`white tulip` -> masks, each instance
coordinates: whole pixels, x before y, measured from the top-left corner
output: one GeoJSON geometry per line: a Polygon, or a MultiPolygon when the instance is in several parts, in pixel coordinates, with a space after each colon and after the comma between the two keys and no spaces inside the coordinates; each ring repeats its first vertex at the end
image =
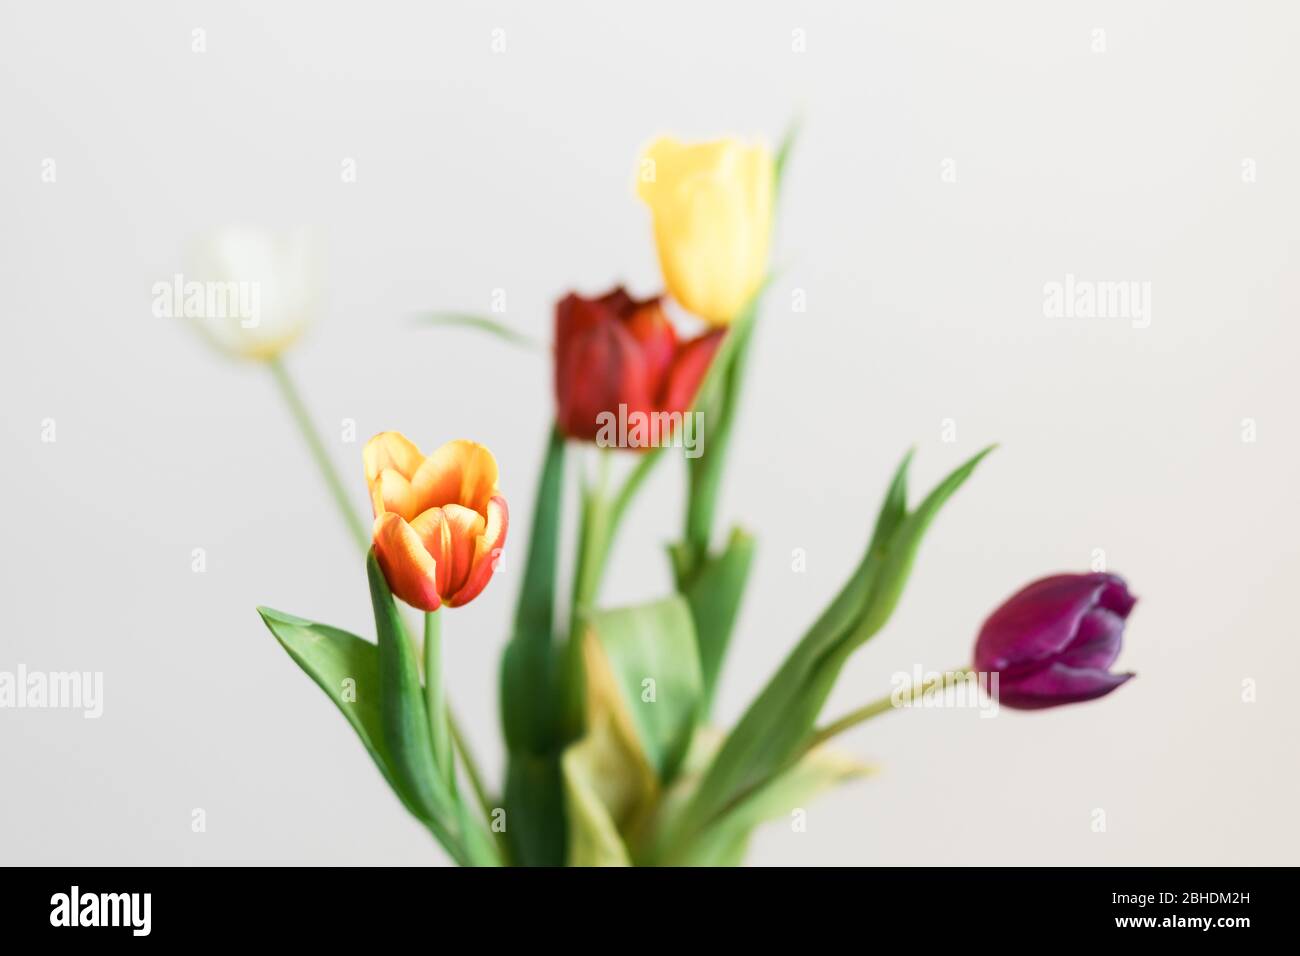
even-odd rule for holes
{"type": "Polygon", "coordinates": [[[302,227],[279,235],[249,228],[233,227],[219,230],[196,241],[189,250],[187,275],[177,278],[175,297],[183,296],[183,314],[216,346],[230,355],[259,360],[273,359],[289,346],[315,317],[320,306],[323,269],[322,244],[314,231],[302,227]]]}

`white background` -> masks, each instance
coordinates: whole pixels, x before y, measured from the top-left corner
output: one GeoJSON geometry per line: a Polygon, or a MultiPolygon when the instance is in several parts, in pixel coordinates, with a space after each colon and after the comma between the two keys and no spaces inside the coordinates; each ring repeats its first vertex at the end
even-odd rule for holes
{"type": "MultiPolygon", "coordinates": [[[[1104,701],[1038,714],[892,713],[842,741],[884,772],[810,804],[807,833],[779,822],[761,831],[750,858],[758,864],[1296,863],[1297,502],[1298,182],[1296,7],[1290,3],[426,4],[6,2],[0,17],[0,399],[5,467],[0,472],[0,669],[104,671],[105,713],[97,722],[68,711],[0,711],[0,863],[430,863],[446,858],[392,796],[342,718],[265,631],[253,609],[260,603],[371,634],[361,564],[264,369],[220,360],[176,321],[151,316],[151,285],[181,269],[184,243],[224,223],[320,227],[329,242],[328,298],[318,324],[289,358],[362,511],[361,440],[396,427],[427,448],[466,435],[496,451],[514,521],[505,567],[484,595],[444,623],[452,697],[494,778],[500,769],[496,668],[511,613],[551,401],[549,361],[471,332],[419,329],[411,316],[436,307],[486,311],[501,287],[513,326],[549,340],[552,303],[571,287],[594,294],[621,278],[642,295],[659,287],[646,213],[631,193],[637,152],[657,132],[777,138],[796,112],[806,120],[783,200],[775,257],[784,270],[768,298],[725,490],[725,516],[757,531],[762,547],[721,694],[720,717],[733,720],[856,562],[890,470],[912,443],[918,492],[988,441],[1003,443],[934,524],[895,619],[845,669],[827,717],[886,692],[894,671],[964,664],[982,616],[1026,580],[1056,570],[1087,570],[1097,547],[1140,596],[1120,663],[1140,676],[1104,701]],[[1043,285],[1066,276],[1151,282],[1152,322],[1045,318],[1043,285]],[[345,418],[357,421],[358,443],[339,440],[345,418]],[[340,182],[343,159],[356,159],[357,182],[340,182]],[[191,52],[193,29],[206,29],[207,53],[191,52]],[[793,549],[806,549],[807,573],[791,572],[793,549]],[[190,831],[193,808],[206,810],[207,832],[190,831]],[[57,183],[40,181],[45,158],[57,160],[57,183]],[[45,418],[57,421],[57,442],[40,442],[45,418]],[[208,571],[191,572],[191,550],[202,547],[208,571]]],[[[661,546],[680,526],[681,469],[670,463],[641,498],[615,554],[607,604],[659,596],[669,587],[661,546]]]]}

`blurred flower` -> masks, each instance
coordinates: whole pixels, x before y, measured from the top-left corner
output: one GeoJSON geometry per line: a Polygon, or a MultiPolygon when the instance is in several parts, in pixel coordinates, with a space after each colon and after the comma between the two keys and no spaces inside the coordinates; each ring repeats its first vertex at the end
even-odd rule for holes
{"type": "Polygon", "coordinates": [[[593,300],[570,294],[559,302],[556,309],[555,387],[559,427],[568,437],[588,441],[596,441],[603,415],[617,415],[622,405],[628,414],[649,415],[659,412],[685,412],[692,401],[724,332],[716,330],[682,342],[664,312],[659,298],[635,301],[621,286],[593,300]]]}
{"type": "Polygon", "coordinates": [[[765,275],[772,218],[775,165],[768,150],[762,145],[748,145],[733,139],[687,145],[667,137],[656,140],[642,156],[637,193],[651,210],[662,273],[669,291],[684,307],[714,325],[729,324],[757,291],[765,275]]]}
{"type": "Polygon", "coordinates": [[[416,446],[398,432],[382,432],[368,442],[363,453],[366,477],[375,516],[373,539],[376,557],[393,593],[407,603],[425,611],[436,611],[443,602],[452,607],[468,603],[482,591],[491,577],[507,534],[508,511],[505,499],[497,493],[498,467],[487,447],[467,440],[450,441],[425,458],[416,446]]]}
{"type": "Polygon", "coordinates": [[[1114,674],[1108,671],[1120,652],[1125,621],[1136,602],[1122,578],[1108,573],[1057,575],[1038,580],[1012,596],[986,620],[976,641],[974,668],[979,672],[999,674],[999,701],[1006,706],[1023,709],[1037,709],[1102,697],[1133,677],[1132,673],[1114,674]]]}
{"type": "Polygon", "coordinates": [[[321,297],[322,253],[316,233],[303,227],[279,235],[248,228],[231,227],[211,233],[194,243],[187,258],[188,275],[176,277],[178,286],[183,282],[183,313],[219,349],[234,356],[259,360],[273,359],[293,342],[317,313],[321,297]]]}

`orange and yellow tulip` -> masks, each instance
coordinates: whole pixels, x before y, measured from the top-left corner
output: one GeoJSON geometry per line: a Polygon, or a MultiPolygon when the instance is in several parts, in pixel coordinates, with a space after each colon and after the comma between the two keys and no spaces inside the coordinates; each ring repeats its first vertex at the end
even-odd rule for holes
{"type": "Polygon", "coordinates": [[[374,512],[373,544],[377,560],[393,593],[407,603],[425,611],[435,611],[444,603],[453,608],[468,603],[483,590],[493,573],[508,531],[507,501],[497,492],[498,466],[487,447],[464,439],[448,442],[426,457],[402,434],[390,431],[378,434],[367,443],[363,453],[366,477],[374,512]]]}

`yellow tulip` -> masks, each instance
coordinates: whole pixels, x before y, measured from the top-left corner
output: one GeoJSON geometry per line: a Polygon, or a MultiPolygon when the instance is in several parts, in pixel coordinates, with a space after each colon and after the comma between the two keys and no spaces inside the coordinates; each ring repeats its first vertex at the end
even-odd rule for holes
{"type": "Polygon", "coordinates": [[[732,138],[690,145],[665,136],[655,141],[642,155],[637,194],[651,209],[661,268],[668,289],[682,306],[714,325],[729,325],[758,289],[766,272],[773,209],[774,165],[770,152],[761,144],[750,145],[732,138]]]}
{"type": "Polygon", "coordinates": [[[505,499],[497,492],[498,470],[494,457],[485,446],[464,439],[446,443],[427,457],[399,432],[383,432],[370,439],[363,452],[366,478],[375,516],[373,539],[376,557],[393,593],[411,606],[434,612],[444,603],[453,608],[467,603],[479,594],[491,578],[506,537],[509,516],[505,499]]]}

